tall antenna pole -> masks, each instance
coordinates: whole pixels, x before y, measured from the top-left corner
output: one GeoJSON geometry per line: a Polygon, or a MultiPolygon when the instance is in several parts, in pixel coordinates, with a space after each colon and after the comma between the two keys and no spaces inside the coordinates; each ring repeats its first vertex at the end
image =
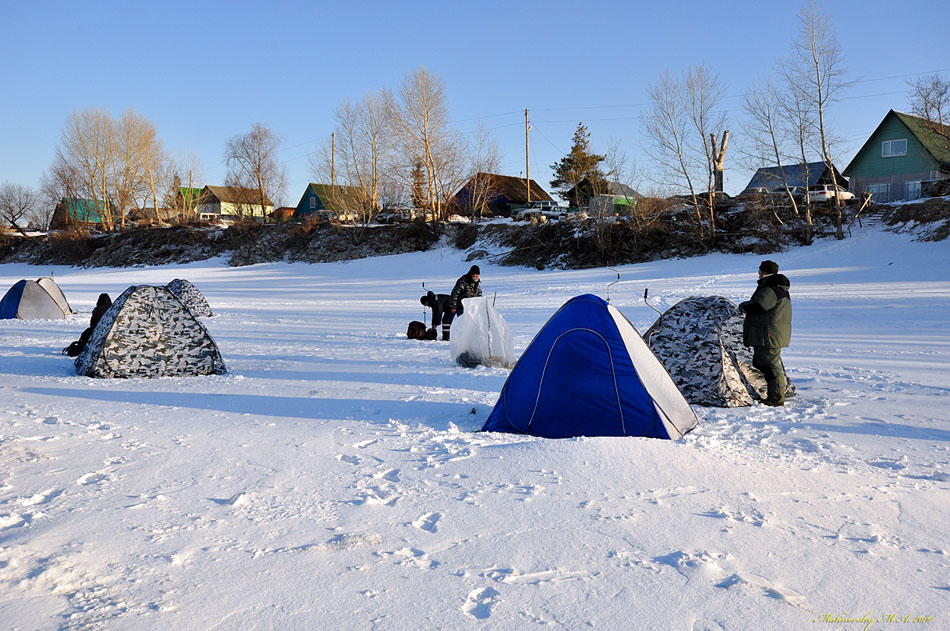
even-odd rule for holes
{"type": "Polygon", "coordinates": [[[530,176],[529,157],[529,132],[531,128],[529,124],[528,110],[526,107],[525,112],[525,133],[526,155],[526,177],[527,199],[527,203],[531,202],[530,176]]]}
{"type": "Polygon", "coordinates": [[[330,202],[333,207],[333,210],[336,210],[336,206],[335,197],[336,193],[335,188],[335,132],[331,132],[331,183],[330,202]]]}

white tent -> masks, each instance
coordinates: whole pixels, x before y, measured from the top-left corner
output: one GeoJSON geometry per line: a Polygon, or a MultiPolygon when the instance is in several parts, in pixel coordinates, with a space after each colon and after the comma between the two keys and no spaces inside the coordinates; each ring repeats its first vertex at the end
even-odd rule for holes
{"type": "Polygon", "coordinates": [[[463,299],[463,314],[453,321],[451,329],[450,350],[453,360],[460,365],[470,367],[481,365],[492,367],[509,367],[514,364],[515,358],[511,333],[505,321],[485,296],[463,299]]]}

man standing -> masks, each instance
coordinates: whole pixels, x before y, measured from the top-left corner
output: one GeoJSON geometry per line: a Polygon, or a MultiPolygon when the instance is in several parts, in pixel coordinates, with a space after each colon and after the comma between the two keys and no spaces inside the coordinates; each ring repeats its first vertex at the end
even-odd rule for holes
{"type": "Polygon", "coordinates": [[[431,339],[435,339],[435,330],[441,323],[442,329],[442,340],[445,341],[449,340],[451,323],[455,315],[450,311],[449,306],[451,298],[448,294],[435,294],[429,290],[426,295],[421,297],[420,301],[423,306],[431,308],[433,313],[432,318],[431,335],[431,339]]]}
{"type": "MultiPolygon", "coordinates": [[[[449,309],[452,316],[463,314],[463,309],[462,299],[482,296],[480,285],[480,269],[478,265],[472,265],[469,272],[458,279],[450,295],[449,309]]],[[[443,339],[448,339],[447,333],[443,339]]]]}
{"type": "Polygon", "coordinates": [[[781,348],[789,346],[791,334],[792,307],[789,292],[790,282],[787,277],[778,273],[780,267],[774,261],[766,260],[760,264],[758,271],[759,278],[757,287],[750,300],[740,303],[739,310],[746,315],[743,326],[743,344],[753,347],[753,366],[764,373],[767,384],[767,397],[763,402],[768,406],[784,406],[787,383],[781,357],[781,348]]]}

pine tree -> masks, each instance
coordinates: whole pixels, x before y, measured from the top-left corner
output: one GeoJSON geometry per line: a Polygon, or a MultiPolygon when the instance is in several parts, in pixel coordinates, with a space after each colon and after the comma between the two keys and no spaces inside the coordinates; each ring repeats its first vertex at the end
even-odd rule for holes
{"type": "Polygon", "coordinates": [[[576,207],[585,205],[589,197],[607,192],[607,180],[599,165],[607,156],[592,153],[590,149],[590,134],[585,125],[579,123],[573,138],[573,144],[569,153],[556,164],[551,166],[554,172],[555,177],[550,183],[551,188],[576,207]]]}
{"type": "Polygon", "coordinates": [[[418,208],[424,208],[427,202],[425,173],[423,168],[423,164],[421,160],[417,160],[414,164],[411,174],[411,188],[413,207],[418,208]]]}

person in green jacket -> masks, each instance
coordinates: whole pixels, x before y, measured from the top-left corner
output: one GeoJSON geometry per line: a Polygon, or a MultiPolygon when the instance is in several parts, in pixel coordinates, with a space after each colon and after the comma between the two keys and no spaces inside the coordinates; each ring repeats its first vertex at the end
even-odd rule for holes
{"type": "Polygon", "coordinates": [[[781,356],[781,348],[789,346],[792,329],[792,306],[789,292],[790,282],[787,277],[779,273],[779,265],[772,260],[765,260],[760,264],[758,272],[759,279],[757,287],[750,300],[741,303],[738,308],[745,316],[743,327],[743,344],[753,347],[753,366],[764,373],[767,384],[767,397],[763,402],[768,406],[784,406],[787,382],[781,356]]]}

